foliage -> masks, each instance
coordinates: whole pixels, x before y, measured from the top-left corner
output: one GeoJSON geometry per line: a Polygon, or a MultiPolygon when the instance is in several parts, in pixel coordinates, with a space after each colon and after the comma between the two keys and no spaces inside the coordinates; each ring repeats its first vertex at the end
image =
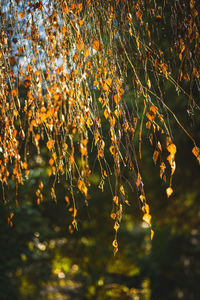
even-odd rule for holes
{"type": "MultiPolygon", "coordinates": [[[[1,111],[0,116],[1,126],[0,149],[1,153],[0,168],[0,176],[3,192],[10,183],[15,181],[16,193],[19,185],[23,185],[30,175],[33,165],[32,156],[35,151],[39,158],[44,156],[44,171],[52,180],[51,197],[56,202],[55,182],[66,179],[66,201],[72,216],[72,224],[68,226],[71,233],[78,228],[78,222],[76,195],[77,191],[83,195],[87,207],[90,201],[89,191],[95,169],[100,172],[99,189],[103,191],[106,179],[110,183],[113,205],[111,216],[114,222],[115,237],[113,242],[114,254],[118,251],[117,233],[120,226],[124,206],[129,205],[127,180],[132,176],[137,195],[143,214],[143,219],[151,228],[151,217],[145,194],[141,160],[145,133],[153,149],[153,162],[159,165],[161,179],[167,182],[166,194],[169,198],[173,193],[172,179],[176,166],[175,162],[176,146],[171,130],[169,119],[173,118],[193,143],[192,151],[199,162],[200,152],[196,140],[181,123],[175,113],[173,105],[165,95],[167,88],[173,88],[182,96],[189,115],[198,113],[199,76],[199,3],[192,0],[187,2],[180,0],[175,2],[143,0],[133,1],[124,0],[98,1],[23,1],[18,0],[1,3],[0,79],[1,83],[0,99],[1,111]],[[131,89],[132,95],[126,97],[131,89]],[[45,142],[46,149],[42,148],[45,142]]],[[[43,179],[41,175],[36,192],[37,204],[43,202],[45,190],[43,179]]],[[[13,212],[7,219],[11,227],[13,223],[13,212]]],[[[151,229],[151,239],[154,233],[151,229]]],[[[4,203],[7,198],[3,195],[4,203]]]]}

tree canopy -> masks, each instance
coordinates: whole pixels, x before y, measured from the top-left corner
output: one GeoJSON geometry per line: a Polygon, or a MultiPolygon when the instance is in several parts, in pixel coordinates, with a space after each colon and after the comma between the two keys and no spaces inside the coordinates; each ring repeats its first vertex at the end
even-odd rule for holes
{"type": "MultiPolygon", "coordinates": [[[[126,0],[34,1],[1,1],[0,28],[0,120],[1,124],[0,147],[0,178],[2,185],[3,201],[6,202],[6,189],[11,184],[15,184],[16,194],[20,185],[24,185],[34,168],[33,153],[37,153],[37,164],[43,166],[45,176],[41,171],[36,192],[36,200],[39,205],[42,201],[45,188],[43,177],[48,175],[52,183],[50,195],[56,203],[56,182],[65,180],[66,193],[65,199],[72,216],[72,223],[69,227],[70,232],[77,228],[77,216],[76,191],[82,194],[87,207],[90,201],[90,190],[93,180],[92,176],[95,170],[100,173],[99,190],[103,192],[105,182],[109,183],[113,202],[111,214],[116,234],[113,243],[114,253],[118,252],[117,234],[122,217],[123,207],[129,204],[127,189],[136,189],[144,221],[151,227],[151,217],[148,200],[145,193],[142,167],[144,163],[143,156],[143,145],[148,141],[152,148],[152,159],[158,166],[161,180],[166,181],[166,193],[169,198],[173,192],[172,178],[176,168],[175,159],[176,151],[176,123],[192,143],[191,151],[200,163],[200,151],[194,130],[195,118],[199,118],[199,104],[200,75],[199,56],[200,52],[199,19],[200,4],[196,1],[158,1],[144,0],[130,1],[126,0]],[[180,112],[176,112],[177,107],[169,92],[174,89],[179,100],[180,112]],[[187,124],[188,119],[193,126],[187,124]]],[[[12,227],[12,211],[9,217],[9,222],[12,227]]],[[[153,229],[150,235],[153,239],[153,229]]]]}

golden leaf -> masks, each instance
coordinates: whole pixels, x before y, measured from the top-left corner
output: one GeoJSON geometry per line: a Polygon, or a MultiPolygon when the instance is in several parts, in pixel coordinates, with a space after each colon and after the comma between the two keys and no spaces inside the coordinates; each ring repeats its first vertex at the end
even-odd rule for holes
{"type": "Polygon", "coordinates": [[[151,88],[151,82],[149,78],[148,77],[147,84],[149,88],[150,90],[151,88]]]}
{"type": "Polygon", "coordinates": [[[174,156],[176,153],[176,148],[175,144],[171,144],[167,146],[168,153],[169,151],[170,153],[174,158],[174,156]]]}
{"type": "Polygon", "coordinates": [[[23,162],[22,167],[22,168],[26,170],[28,167],[28,166],[27,162],[23,162]]]}
{"type": "Polygon", "coordinates": [[[19,15],[22,20],[25,14],[24,12],[20,12],[19,15]]]}
{"type": "Polygon", "coordinates": [[[148,224],[149,224],[150,227],[151,225],[151,215],[147,213],[145,215],[144,213],[143,220],[148,224]]]}
{"type": "Polygon", "coordinates": [[[173,192],[173,189],[170,187],[169,186],[166,190],[167,197],[169,198],[173,192]]]}
{"type": "Polygon", "coordinates": [[[151,229],[151,240],[153,240],[154,235],[154,231],[151,229]]]}
{"type": "Polygon", "coordinates": [[[17,95],[17,90],[14,89],[10,91],[11,96],[16,97],[17,95]]]}
{"type": "Polygon", "coordinates": [[[120,188],[120,192],[125,196],[125,193],[124,188],[121,184],[120,188]]]}
{"type": "Polygon", "coordinates": [[[118,231],[118,230],[120,226],[118,222],[115,222],[114,226],[114,230],[117,231],[118,231]]]}
{"type": "Polygon", "coordinates": [[[49,149],[50,152],[53,147],[55,142],[51,139],[49,140],[48,140],[47,144],[46,144],[48,149],[49,149]]]}
{"type": "Polygon", "coordinates": [[[79,190],[82,191],[83,185],[84,187],[84,182],[81,180],[79,180],[77,185],[79,190]]]}
{"type": "Polygon", "coordinates": [[[108,91],[109,91],[109,87],[110,88],[112,83],[112,79],[111,78],[107,78],[105,84],[103,86],[103,90],[108,91]]]}
{"type": "Polygon", "coordinates": [[[114,253],[114,257],[118,251],[118,247],[115,247],[113,253],[114,253]]]}
{"type": "Polygon", "coordinates": [[[96,40],[95,39],[92,43],[92,48],[96,50],[96,52],[99,48],[99,42],[96,40]]]}
{"type": "Polygon", "coordinates": [[[129,206],[131,206],[128,200],[125,200],[125,203],[129,206]]]}
{"type": "Polygon", "coordinates": [[[107,78],[106,80],[106,84],[110,87],[112,83],[112,79],[111,78],[107,78]]]}
{"type": "Polygon", "coordinates": [[[163,161],[160,166],[160,177],[162,180],[166,167],[163,161]]]}
{"type": "Polygon", "coordinates": [[[141,182],[141,176],[139,172],[138,173],[138,174],[136,182],[136,185],[138,188],[141,182]]]}
{"type": "Polygon", "coordinates": [[[109,112],[107,108],[104,110],[104,115],[106,119],[108,118],[109,114],[109,112]]]}
{"type": "Polygon", "coordinates": [[[139,35],[137,35],[136,40],[137,48],[139,49],[140,44],[139,41],[139,35]]]}
{"type": "Polygon", "coordinates": [[[70,201],[68,196],[65,196],[65,200],[67,204],[68,207],[70,205],[70,201]]]}
{"type": "Polygon", "coordinates": [[[149,214],[149,206],[146,202],[145,204],[145,209],[147,214],[149,214]]]}
{"type": "Polygon", "coordinates": [[[196,158],[197,157],[200,155],[200,149],[196,146],[192,149],[192,152],[196,158]]]}
{"type": "Polygon", "coordinates": [[[72,165],[74,164],[74,156],[72,154],[69,158],[69,162],[71,166],[72,165]]]}
{"type": "Polygon", "coordinates": [[[79,51],[80,53],[84,48],[84,44],[83,40],[79,39],[77,39],[77,48],[79,51]]]}
{"type": "Polygon", "coordinates": [[[147,121],[146,123],[146,127],[149,131],[151,127],[151,122],[149,121],[147,121]]]}
{"type": "Polygon", "coordinates": [[[54,160],[55,159],[51,158],[49,160],[49,164],[51,167],[54,163],[54,160]]]}
{"type": "Polygon", "coordinates": [[[115,213],[111,213],[110,217],[114,220],[116,219],[116,214],[115,213]]]}
{"type": "Polygon", "coordinates": [[[113,202],[118,206],[119,202],[119,200],[118,196],[114,196],[113,198],[113,202]]]}

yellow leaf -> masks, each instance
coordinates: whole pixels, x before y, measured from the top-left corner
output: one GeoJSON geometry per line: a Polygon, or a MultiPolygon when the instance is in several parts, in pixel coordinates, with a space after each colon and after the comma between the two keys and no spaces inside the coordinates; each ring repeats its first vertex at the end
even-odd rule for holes
{"type": "Polygon", "coordinates": [[[117,240],[115,239],[112,244],[114,248],[117,248],[118,246],[117,240]]]}
{"type": "Polygon", "coordinates": [[[118,196],[114,196],[113,198],[113,202],[117,205],[119,204],[119,200],[118,196]]]}
{"type": "Polygon", "coordinates": [[[112,144],[109,149],[109,150],[113,156],[115,153],[115,148],[112,144]]]}
{"type": "Polygon", "coordinates": [[[131,206],[128,200],[125,200],[125,203],[129,206],[131,206]]]}
{"type": "Polygon", "coordinates": [[[149,214],[149,206],[146,202],[145,204],[145,209],[147,214],[149,214]]]}
{"type": "Polygon", "coordinates": [[[114,226],[114,230],[117,231],[118,231],[118,230],[120,226],[118,222],[115,222],[114,226]]]}
{"type": "Polygon", "coordinates": [[[105,84],[103,86],[103,90],[108,91],[109,91],[109,87],[110,88],[112,83],[112,79],[111,78],[107,78],[105,84]]]}
{"type": "Polygon", "coordinates": [[[147,84],[149,88],[150,90],[151,88],[151,82],[149,78],[148,77],[147,84]]]}
{"type": "Polygon", "coordinates": [[[145,196],[144,195],[140,195],[140,197],[139,197],[142,203],[145,201],[145,196]]]}
{"type": "Polygon", "coordinates": [[[109,112],[107,108],[104,110],[104,115],[106,119],[108,118],[109,114],[109,112]]]}
{"type": "Polygon", "coordinates": [[[124,188],[121,184],[120,188],[120,192],[125,196],[125,193],[124,188]]]}
{"type": "Polygon", "coordinates": [[[173,189],[170,187],[169,186],[166,190],[167,197],[169,198],[173,192],[173,189]]]}
{"type": "Polygon", "coordinates": [[[144,213],[143,220],[148,224],[149,224],[150,227],[151,225],[151,215],[147,213],[145,215],[144,213]]]}
{"type": "Polygon", "coordinates": [[[106,80],[106,84],[110,87],[112,83],[112,79],[111,78],[107,78],[106,80]]]}
{"type": "Polygon", "coordinates": [[[90,127],[93,125],[93,122],[89,117],[86,122],[87,126],[90,127]]]}

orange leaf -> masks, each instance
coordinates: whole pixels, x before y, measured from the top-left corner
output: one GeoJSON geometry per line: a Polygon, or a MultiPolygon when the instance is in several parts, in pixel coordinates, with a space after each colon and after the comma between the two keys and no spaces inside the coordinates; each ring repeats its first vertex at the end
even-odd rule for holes
{"type": "Polygon", "coordinates": [[[77,185],[79,190],[82,191],[83,185],[84,187],[84,182],[81,180],[79,180],[77,185]]]}
{"type": "Polygon", "coordinates": [[[55,159],[51,158],[49,160],[49,164],[51,167],[54,163],[54,160],[55,159]]]}
{"type": "Polygon", "coordinates": [[[154,231],[151,229],[151,240],[153,240],[154,235],[154,231]]]}
{"type": "Polygon", "coordinates": [[[136,183],[136,185],[138,188],[141,182],[141,176],[139,172],[137,178],[136,183]]]}
{"type": "Polygon", "coordinates": [[[155,149],[153,156],[153,160],[156,165],[158,157],[159,156],[159,152],[156,150],[155,149]]]}
{"type": "Polygon", "coordinates": [[[192,153],[196,156],[194,157],[198,157],[200,154],[200,150],[196,145],[192,150],[192,153]]]}
{"type": "Polygon", "coordinates": [[[175,144],[172,144],[168,145],[167,149],[171,154],[173,156],[173,158],[176,153],[176,148],[175,144]]]}
{"type": "Polygon", "coordinates": [[[96,50],[100,49],[99,48],[99,42],[96,40],[95,39],[92,43],[92,48],[96,50]]]}
{"type": "Polygon", "coordinates": [[[25,14],[24,12],[20,12],[19,15],[22,20],[25,14]]]}
{"type": "Polygon", "coordinates": [[[72,154],[69,158],[69,162],[71,166],[72,165],[74,164],[74,156],[72,154]]]}
{"type": "Polygon", "coordinates": [[[80,53],[84,48],[84,43],[81,39],[77,39],[77,48],[79,51],[80,53]]]}
{"type": "Polygon", "coordinates": [[[51,139],[46,143],[48,144],[46,144],[48,149],[49,149],[50,152],[53,147],[55,142],[51,139]]]}
{"type": "Polygon", "coordinates": [[[70,205],[70,201],[68,196],[65,196],[65,200],[67,204],[68,207],[70,205]]]}
{"type": "Polygon", "coordinates": [[[149,121],[147,121],[146,124],[146,128],[150,130],[151,126],[151,122],[149,121]]]}
{"type": "Polygon", "coordinates": [[[150,111],[154,113],[155,115],[157,113],[158,109],[155,105],[153,105],[150,107],[150,111]]]}
{"type": "Polygon", "coordinates": [[[17,91],[14,89],[10,91],[11,96],[16,97],[17,95],[17,91]]]}

